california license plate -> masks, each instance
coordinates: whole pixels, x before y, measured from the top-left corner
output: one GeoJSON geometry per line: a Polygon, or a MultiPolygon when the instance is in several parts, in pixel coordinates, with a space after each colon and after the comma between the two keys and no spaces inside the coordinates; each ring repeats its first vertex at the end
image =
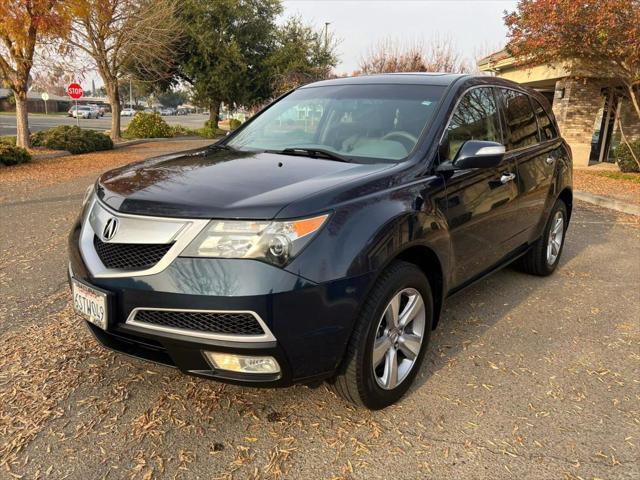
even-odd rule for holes
{"type": "Polygon", "coordinates": [[[108,322],[107,295],[106,293],[91,287],[72,278],[72,290],[74,309],[88,321],[104,330],[107,329],[108,322]]]}

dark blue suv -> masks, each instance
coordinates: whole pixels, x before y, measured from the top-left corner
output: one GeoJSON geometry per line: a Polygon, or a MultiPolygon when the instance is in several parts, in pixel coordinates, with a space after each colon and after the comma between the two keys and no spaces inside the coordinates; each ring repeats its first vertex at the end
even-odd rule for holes
{"type": "Polygon", "coordinates": [[[328,382],[340,396],[372,409],[388,406],[405,394],[417,373],[446,298],[488,274],[512,262],[530,274],[550,275],[558,264],[572,208],[572,157],[543,95],[497,78],[441,74],[395,74],[330,80],[304,86],[280,98],[221,141],[209,148],[156,158],[107,172],[87,192],[81,214],[71,232],[69,273],[75,305],[100,343],[114,350],[179,368],[183,372],[227,382],[270,387],[328,382]]]}

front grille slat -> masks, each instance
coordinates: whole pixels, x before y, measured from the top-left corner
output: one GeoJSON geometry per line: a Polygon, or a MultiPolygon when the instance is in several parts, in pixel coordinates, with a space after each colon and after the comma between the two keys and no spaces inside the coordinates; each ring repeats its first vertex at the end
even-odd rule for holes
{"type": "Polygon", "coordinates": [[[94,247],[99,258],[106,267],[111,269],[132,270],[138,270],[150,268],[157,264],[169,250],[173,244],[138,244],[108,243],[101,241],[98,236],[94,236],[94,247]]]}
{"type": "Polygon", "coordinates": [[[243,312],[207,312],[156,310],[138,310],[133,318],[136,322],[140,322],[158,326],[216,334],[239,335],[261,335],[265,333],[259,322],[252,314],[243,312]]]}

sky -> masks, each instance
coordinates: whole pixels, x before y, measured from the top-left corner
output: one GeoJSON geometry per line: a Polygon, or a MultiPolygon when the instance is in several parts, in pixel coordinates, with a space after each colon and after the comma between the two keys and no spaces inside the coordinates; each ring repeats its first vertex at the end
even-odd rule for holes
{"type": "MultiPolygon", "coordinates": [[[[518,1],[514,0],[283,0],[284,11],[281,21],[291,16],[299,16],[307,23],[319,29],[324,28],[325,22],[330,22],[329,29],[340,41],[338,52],[340,61],[335,70],[339,73],[351,73],[358,68],[361,59],[372,46],[386,39],[405,44],[418,41],[427,42],[432,38],[450,39],[461,54],[470,62],[474,62],[476,58],[501,49],[506,42],[506,29],[503,22],[503,14],[505,10],[513,11],[518,1]]],[[[88,72],[81,84],[87,89],[93,79],[98,87],[103,83],[96,72],[88,72]]]]}
{"type": "Polygon", "coordinates": [[[296,0],[284,0],[285,15],[299,15],[308,23],[323,29],[325,22],[331,22],[329,28],[341,41],[339,48],[340,61],[336,70],[341,73],[350,73],[358,68],[360,60],[372,45],[389,38],[401,43],[426,42],[435,37],[451,39],[461,53],[470,61],[477,56],[501,49],[505,45],[506,31],[503,21],[503,10],[514,11],[517,2],[508,0],[296,0]]]}

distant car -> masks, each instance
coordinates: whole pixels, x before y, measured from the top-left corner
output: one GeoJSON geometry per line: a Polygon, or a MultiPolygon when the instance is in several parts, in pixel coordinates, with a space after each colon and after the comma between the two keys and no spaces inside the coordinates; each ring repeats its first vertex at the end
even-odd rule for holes
{"type": "Polygon", "coordinates": [[[152,108],[145,108],[144,111],[144,113],[156,113],[156,111],[152,108]]]}
{"type": "Polygon", "coordinates": [[[130,108],[126,108],[122,110],[120,114],[122,116],[126,116],[130,117],[135,115],[136,111],[134,109],[130,108]]]}
{"type": "Polygon", "coordinates": [[[175,115],[175,110],[171,108],[164,108],[160,110],[160,115],[164,116],[168,116],[175,115]]]}
{"type": "Polygon", "coordinates": [[[176,115],[188,115],[188,113],[189,113],[187,109],[180,108],[178,109],[177,110],[176,115]]]}
{"type": "Polygon", "coordinates": [[[97,111],[99,117],[103,117],[105,113],[105,108],[96,104],[90,104],[86,106],[88,106],[96,111],[97,111]]]}
{"type": "Polygon", "coordinates": [[[73,106],[68,112],[68,116],[75,118],[81,118],[85,119],[98,118],[99,116],[99,112],[89,106],[84,106],[77,106],[79,107],[73,106]]]}

